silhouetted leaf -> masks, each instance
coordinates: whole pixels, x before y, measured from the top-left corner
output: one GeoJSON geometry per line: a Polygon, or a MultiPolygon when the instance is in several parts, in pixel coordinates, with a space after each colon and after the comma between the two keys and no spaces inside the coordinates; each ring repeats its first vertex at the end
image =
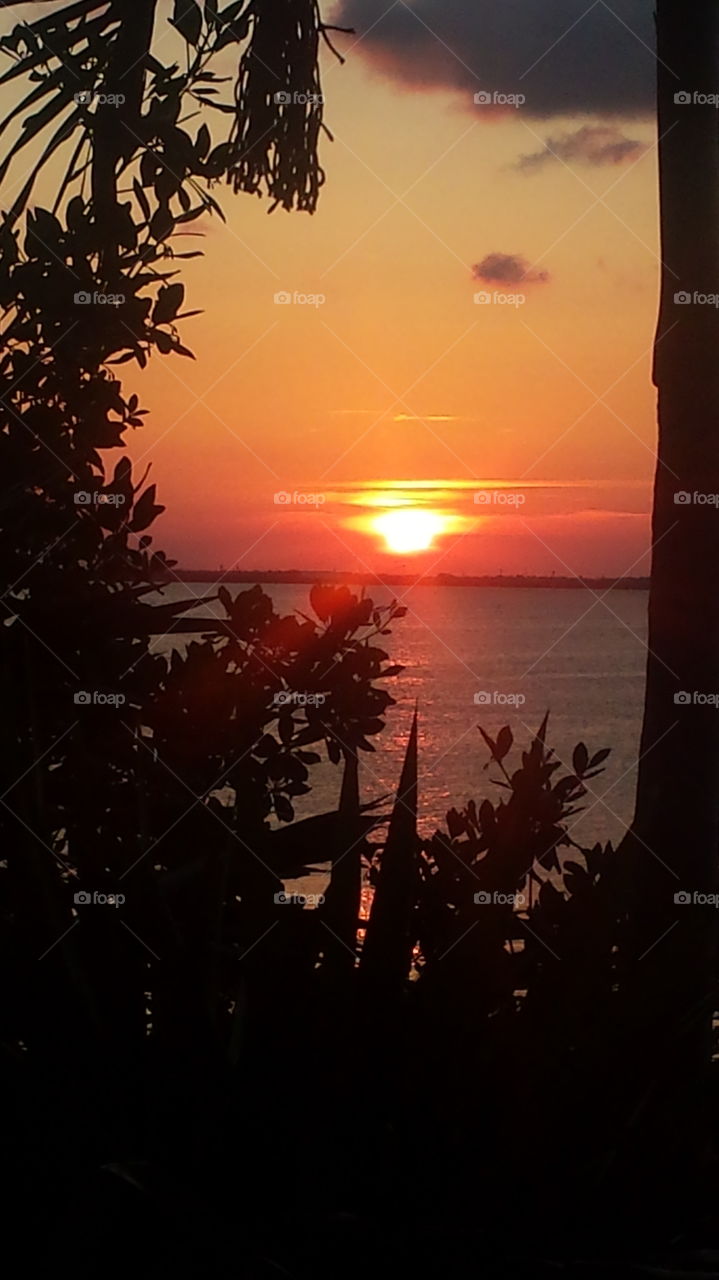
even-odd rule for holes
{"type": "Polygon", "coordinates": [[[153,324],[158,325],[171,323],[175,318],[184,300],[185,292],[184,287],[180,282],[161,288],[152,315],[153,324]]]}
{"type": "Polygon", "coordinates": [[[330,587],[324,587],[317,585],[313,585],[310,590],[309,596],[311,606],[316,614],[322,621],[326,621],[330,616],[332,610],[334,599],[334,589],[330,587]]]}
{"type": "Polygon", "coordinates": [[[153,484],[148,487],[135,504],[130,525],[133,532],[139,532],[148,527],[165,508],[155,504],[156,486],[153,484]]]}
{"type": "Polygon", "coordinates": [[[224,25],[235,20],[246,6],[247,0],[234,0],[219,13],[220,25],[224,25]]]}
{"type": "Polygon", "coordinates": [[[360,973],[396,987],[408,977],[413,943],[412,916],[418,855],[417,818],[418,794],[418,718],[415,710],[395,803],[393,809],[361,956],[360,973]]]}
{"type": "Polygon", "coordinates": [[[133,190],[137,199],[143,214],[148,223],[151,217],[151,211],[150,206],[144,191],[137,179],[133,179],[133,190]]]}
{"type": "Polygon", "coordinates": [[[574,749],[572,760],[574,771],[580,779],[588,767],[589,761],[589,753],[584,743],[580,742],[574,749]]]}
{"type": "Polygon", "coordinates": [[[211,137],[209,129],[204,122],[198,132],[196,143],[196,150],[199,157],[203,160],[208,153],[211,143],[211,137]]]}
{"type": "Polygon", "coordinates": [[[294,808],[288,799],[280,793],[274,793],[274,806],[277,816],[282,822],[291,823],[294,818],[294,808]]]}
{"type": "Polygon", "coordinates": [[[202,14],[198,5],[194,0],[175,0],[173,15],[171,23],[194,48],[198,45],[202,32],[202,14]]]}
{"type": "Polygon", "coordinates": [[[156,211],[151,220],[150,227],[150,231],[154,239],[159,242],[165,239],[171,234],[175,224],[175,221],[167,206],[161,205],[156,211]]]}
{"type": "Polygon", "coordinates": [[[479,810],[479,819],[483,832],[490,836],[494,831],[496,827],[494,808],[490,800],[486,799],[482,803],[479,810]]]}

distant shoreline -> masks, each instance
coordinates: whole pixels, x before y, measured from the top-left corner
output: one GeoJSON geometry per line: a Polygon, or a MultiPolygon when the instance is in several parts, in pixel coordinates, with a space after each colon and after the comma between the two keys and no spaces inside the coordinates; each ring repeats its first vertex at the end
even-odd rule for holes
{"type": "Polygon", "coordinates": [[[216,569],[196,569],[182,568],[173,571],[167,580],[178,579],[183,582],[227,583],[309,585],[317,583],[354,586],[402,586],[550,589],[573,589],[608,590],[612,588],[628,590],[648,590],[650,583],[649,577],[629,577],[617,579],[610,577],[532,576],[525,575],[461,576],[442,574],[430,576],[390,573],[379,576],[374,574],[333,571],[289,570],[259,570],[248,571],[216,569]]]}

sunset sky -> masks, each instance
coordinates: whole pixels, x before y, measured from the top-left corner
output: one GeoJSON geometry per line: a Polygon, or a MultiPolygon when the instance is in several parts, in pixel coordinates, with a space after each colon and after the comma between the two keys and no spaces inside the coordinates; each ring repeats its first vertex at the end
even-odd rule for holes
{"type": "Polygon", "coordinates": [[[184,323],[183,335],[198,361],[155,358],[145,376],[124,365],[128,389],[136,389],[151,414],[131,442],[132,456],[151,468],[167,512],[156,525],[156,541],[184,565],[198,567],[358,569],[467,573],[646,573],[656,420],[650,365],[658,291],[656,170],[651,6],[631,0],[588,8],[563,0],[481,2],[348,0],[327,10],[327,17],[353,23],[358,34],[333,37],[348,58],[344,67],[324,52],[325,119],[335,138],[321,142],[326,183],[316,215],[272,213],[265,202],[216,190],[229,222],[202,220],[203,259],[184,265],[189,305],[206,313],[184,323]],[[399,525],[381,520],[401,507],[432,512],[434,521],[414,524],[430,548],[412,553],[399,525]],[[519,107],[475,104],[475,92],[525,96],[519,107]],[[524,294],[524,304],[473,301],[476,293],[524,294]],[[274,302],[278,292],[325,297],[320,305],[274,302]]]}

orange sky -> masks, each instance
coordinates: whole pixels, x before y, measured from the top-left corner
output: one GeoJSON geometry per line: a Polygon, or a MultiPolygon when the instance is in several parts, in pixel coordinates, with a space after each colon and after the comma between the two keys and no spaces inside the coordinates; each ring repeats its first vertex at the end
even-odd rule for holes
{"type": "Polygon", "coordinates": [[[653,127],[634,121],[629,132],[648,149],[625,164],[593,167],[553,161],[532,172],[516,171],[516,160],[579,122],[571,120],[536,121],[517,109],[493,118],[457,92],[407,89],[376,73],[350,37],[337,37],[350,52],[345,67],[324,56],[325,117],[336,138],[321,145],[327,179],[317,215],[267,213],[267,203],[217,190],[229,224],[205,220],[203,241],[204,259],[183,265],[189,305],[206,313],[183,324],[183,337],[198,359],[154,358],[148,374],[124,365],[123,375],[151,413],[130,444],[134,459],[149,463],[167,512],[155,526],[155,541],[187,566],[419,569],[459,573],[645,573],[655,428],[650,362],[658,290],[656,168],[653,127]],[[451,516],[431,550],[415,558],[389,554],[368,519],[378,511],[361,496],[379,491],[451,516]],[[471,266],[493,253],[517,255],[548,280],[514,287],[527,295],[523,306],[474,304],[477,290],[510,289],[473,280],[471,266]],[[521,506],[475,504],[472,496],[497,481],[524,495],[521,506]],[[325,296],[322,305],[276,304],[277,292],[325,296]],[[320,504],[274,503],[276,492],[321,494],[320,504]],[[420,499],[403,481],[432,481],[420,499]]]}

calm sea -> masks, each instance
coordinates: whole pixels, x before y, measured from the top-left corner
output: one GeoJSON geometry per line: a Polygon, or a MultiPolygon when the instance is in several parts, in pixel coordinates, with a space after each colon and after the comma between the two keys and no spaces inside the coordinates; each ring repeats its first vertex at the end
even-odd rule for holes
{"type": "MultiPolygon", "coordinates": [[[[549,741],[560,759],[570,765],[573,746],[582,739],[592,753],[605,746],[613,749],[604,773],[591,782],[583,814],[573,819],[572,834],[580,843],[621,838],[631,817],[641,718],[645,661],[647,595],[644,591],[612,590],[601,598],[587,589],[498,589],[422,586],[396,589],[409,613],[383,642],[393,661],[404,664],[404,673],[387,683],[398,703],[389,712],[385,732],[375,739],[376,752],[362,757],[362,794],[366,801],[396,789],[415,700],[419,705],[420,723],[421,827],[426,834],[442,823],[448,807],[499,793],[485,768],[487,751],[476,726],[481,723],[490,734],[509,723],[518,748],[528,745],[546,710],[550,712],[549,741]]],[[[328,763],[312,769],[314,791],[297,806],[299,816],[334,808],[339,794],[340,771],[328,763]]],[[[281,613],[309,609],[307,586],[273,585],[264,587],[281,613]]],[[[162,593],[163,600],[214,594],[210,583],[169,585],[162,593]]],[[[388,602],[390,593],[372,591],[376,603],[388,602]]],[[[168,650],[170,640],[157,640],[155,648],[168,650]]],[[[205,605],[196,616],[216,611],[205,605]]],[[[247,588],[231,584],[232,595],[247,588]]]]}

